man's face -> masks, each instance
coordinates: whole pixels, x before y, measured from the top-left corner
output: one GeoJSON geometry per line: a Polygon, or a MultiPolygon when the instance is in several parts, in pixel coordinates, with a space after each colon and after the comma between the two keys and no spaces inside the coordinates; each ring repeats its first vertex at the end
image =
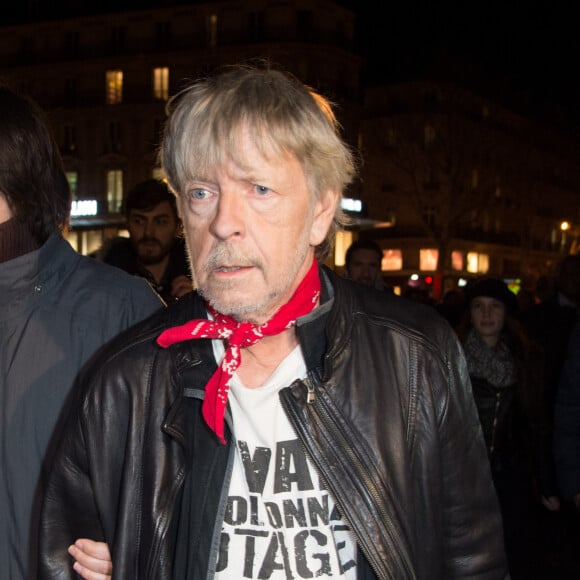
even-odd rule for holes
{"type": "Polygon", "coordinates": [[[179,234],[179,221],[169,202],[163,201],[149,210],[131,209],[128,216],[127,226],[130,234],[131,241],[140,262],[145,265],[158,263],[166,257],[171,250],[175,239],[179,234]]]}
{"type": "Polygon", "coordinates": [[[349,277],[355,281],[370,287],[374,287],[379,275],[381,271],[381,263],[375,251],[368,249],[358,249],[352,254],[348,270],[349,277]]]}
{"type": "Polygon", "coordinates": [[[334,216],[338,195],[328,191],[316,201],[310,194],[301,164],[292,154],[285,154],[263,157],[254,144],[248,131],[241,129],[239,143],[244,165],[229,161],[211,170],[211,174],[187,183],[179,200],[194,278],[203,296],[221,313],[259,324],[269,319],[279,307],[287,302],[311,265],[315,246],[323,241],[334,216]]]}

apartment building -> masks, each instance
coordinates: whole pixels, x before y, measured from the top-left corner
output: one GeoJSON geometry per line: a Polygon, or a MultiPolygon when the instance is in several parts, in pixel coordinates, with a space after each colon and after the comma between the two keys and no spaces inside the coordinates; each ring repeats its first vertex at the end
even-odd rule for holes
{"type": "Polygon", "coordinates": [[[125,193],[134,183],[161,174],[157,154],[167,101],[192,79],[224,64],[265,57],[286,68],[335,102],[345,139],[362,154],[361,176],[347,194],[346,208],[353,218],[352,226],[339,233],[332,265],[341,272],[346,247],[356,237],[372,237],[384,249],[383,272],[386,281],[394,286],[439,284],[438,295],[473,276],[486,273],[530,285],[542,274],[553,274],[563,254],[580,250],[580,176],[577,145],[546,127],[506,110],[490,100],[449,83],[419,82],[364,87],[364,59],[355,52],[355,13],[331,0],[238,0],[188,3],[165,0],[158,7],[46,19],[0,27],[0,78],[34,97],[49,113],[62,153],[74,197],[69,239],[81,253],[93,253],[106,238],[119,234],[123,227],[122,205],[125,193]]]}
{"type": "Polygon", "coordinates": [[[73,194],[71,243],[82,253],[91,253],[101,245],[103,239],[117,234],[123,225],[122,206],[125,193],[134,183],[160,174],[157,153],[168,98],[187,84],[190,79],[206,74],[220,65],[255,59],[267,59],[286,68],[337,103],[339,115],[346,139],[355,142],[358,126],[361,60],[352,50],[355,20],[352,12],[329,0],[286,0],[271,2],[246,0],[175,5],[28,23],[3,27],[0,36],[0,77],[36,100],[49,112],[62,153],[73,194]]]}

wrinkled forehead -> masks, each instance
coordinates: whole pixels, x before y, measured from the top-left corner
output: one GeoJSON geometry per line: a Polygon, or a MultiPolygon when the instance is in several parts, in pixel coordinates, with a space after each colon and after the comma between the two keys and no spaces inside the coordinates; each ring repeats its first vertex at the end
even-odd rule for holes
{"type": "Polygon", "coordinates": [[[186,136],[183,144],[183,176],[185,181],[203,178],[211,178],[220,169],[232,164],[243,169],[249,169],[255,161],[261,159],[267,162],[282,161],[291,153],[288,147],[281,138],[277,138],[276,132],[266,127],[264,123],[252,125],[247,121],[240,119],[234,125],[230,125],[227,130],[219,125],[213,127],[194,135],[190,134],[186,136]]]}

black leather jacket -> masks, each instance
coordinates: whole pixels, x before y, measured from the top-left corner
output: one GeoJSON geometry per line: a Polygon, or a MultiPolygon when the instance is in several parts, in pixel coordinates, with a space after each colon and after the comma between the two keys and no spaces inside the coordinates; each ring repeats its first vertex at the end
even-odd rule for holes
{"type": "MultiPolygon", "coordinates": [[[[300,321],[297,330],[309,371],[308,380],[295,382],[280,393],[282,403],[295,430],[356,535],[360,556],[358,578],[449,580],[453,578],[490,579],[507,578],[501,523],[482,435],[460,346],[449,326],[431,308],[363,287],[324,270],[323,305],[300,321]]],[[[40,578],[73,578],[67,547],[78,536],[106,540],[112,549],[114,578],[148,580],[213,579],[234,451],[227,428],[227,445],[221,445],[204,423],[200,410],[204,387],[216,367],[210,341],[198,340],[176,344],[165,351],[154,342],[162,329],[207,315],[199,295],[193,293],[121,335],[102,352],[82,382],[49,479],[42,515],[40,578]]]]}

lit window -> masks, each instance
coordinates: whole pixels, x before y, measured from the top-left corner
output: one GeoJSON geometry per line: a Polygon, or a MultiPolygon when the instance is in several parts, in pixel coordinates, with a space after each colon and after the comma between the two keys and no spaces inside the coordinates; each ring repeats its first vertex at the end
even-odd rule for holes
{"type": "Polygon", "coordinates": [[[335,266],[341,267],[345,265],[345,258],[346,252],[353,240],[353,236],[352,231],[340,230],[336,232],[335,241],[334,254],[335,266]]]}
{"type": "Polygon", "coordinates": [[[163,169],[160,167],[155,167],[152,169],[152,173],[151,178],[156,179],[161,181],[165,180],[165,175],[163,169]]]}
{"type": "Polygon", "coordinates": [[[109,170],[107,173],[107,199],[108,211],[111,213],[120,213],[122,208],[123,198],[123,174],[122,170],[109,170]]]}
{"type": "Polygon", "coordinates": [[[74,201],[77,197],[78,172],[74,171],[67,171],[66,173],[66,177],[68,181],[71,190],[72,196],[72,198],[74,201]]]}
{"type": "Polygon", "coordinates": [[[489,267],[489,256],[486,254],[482,254],[474,252],[469,252],[467,255],[467,271],[471,273],[484,274],[488,273],[489,267]]]}
{"type": "Polygon", "coordinates": [[[384,271],[401,270],[403,266],[402,251],[398,249],[387,249],[383,251],[383,257],[382,261],[381,268],[384,271]]]}
{"type": "Polygon", "coordinates": [[[463,254],[462,252],[458,251],[452,251],[451,256],[451,263],[452,269],[457,270],[463,270],[464,265],[463,254]]]}
{"type": "Polygon", "coordinates": [[[218,18],[216,14],[212,14],[207,17],[206,23],[207,21],[207,45],[212,48],[215,48],[217,44],[217,26],[218,18]]]}
{"type": "Polygon", "coordinates": [[[426,249],[420,249],[420,270],[428,270],[432,271],[436,270],[437,266],[438,254],[438,250],[433,248],[426,249]]]}
{"type": "Polygon", "coordinates": [[[154,99],[166,101],[169,95],[169,67],[158,67],[153,69],[153,95],[154,99]]]}
{"type": "Polygon", "coordinates": [[[106,72],[106,100],[107,104],[118,104],[122,102],[123,94],[123,70],[110,70],[106,72]]]}
{"type": "Polygon", "coordinates": [[[489,268],[489,255],[485,254],[479,254],[478,265],[478,273],[482,274],[486,274],[488,272],[489,268]]]}

